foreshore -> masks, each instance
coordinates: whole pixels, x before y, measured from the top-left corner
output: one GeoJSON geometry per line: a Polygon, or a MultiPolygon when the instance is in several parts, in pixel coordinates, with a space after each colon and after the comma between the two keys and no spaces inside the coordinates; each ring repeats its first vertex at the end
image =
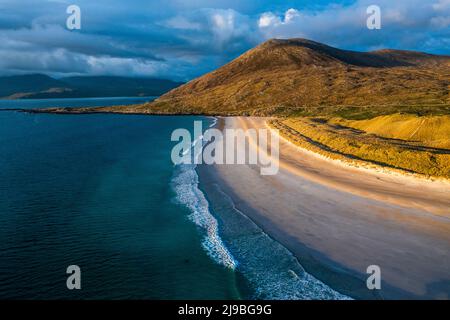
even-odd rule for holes
{"type": "MultiPolygon", "coordinates": [[[[285,140],[280,139],[280,172],[274,176],[261,176],[257,167],[253,165],[202,165],[197,168],[201,181],[208,196],[208,185],[218,185],[233,201],[236,207],[274,239],[290,250],[308,272],[341,293],[357,298],[367,299],[418,298],[449,299],[450,288],[450,187],[445,182],[429,181],[362,168],[353,167],[315,155],[299,148],[285,140]],[[371,265],[380,265],[382,276],[382,290],[371,291],[366,288],[366,268],[371,265]]],[[[261,128],[266,126],[264,118],[221,118],[223,128],[261,128]]]]}

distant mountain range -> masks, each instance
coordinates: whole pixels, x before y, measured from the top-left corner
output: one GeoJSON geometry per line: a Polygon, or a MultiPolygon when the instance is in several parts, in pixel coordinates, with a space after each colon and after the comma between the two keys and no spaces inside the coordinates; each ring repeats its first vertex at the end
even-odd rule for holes
{"type": "Polygon", "coordinates": [[[109,76],[86,76],[68,77],[57,79],[51,77],[43,74],[32,74],[28,75],[24,75],[0,77],[0,99],[23,99],[56,98],[100,97],[127,96],[159,96],[181,85],[182,83],[169,80],[153,78],[140,78],[109,76]]]}

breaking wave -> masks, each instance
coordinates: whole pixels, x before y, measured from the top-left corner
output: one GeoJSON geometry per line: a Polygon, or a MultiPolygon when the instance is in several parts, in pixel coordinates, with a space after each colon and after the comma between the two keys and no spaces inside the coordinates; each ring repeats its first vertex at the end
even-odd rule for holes
{"type": "MultiPolygon", "coordinates": [[[[198,188],[199,182],[195,164],[180,164],[175,167],[174,175],[172,179],[172,187],[175,192],[177,202],[187,207],[190,211],[189,219],[197,225],[204,233],[204,237],[202,243],[203,247],[209,256],[213,258],[216,262],[226,267],[235,270],[237,263],[223,242],[219,235],[218,222],[209,211],[209,204],[202,191],[198,188]]],[[[198,143],[202,143],[203,136],[199,136],[191,145],[191,150],[185,150],[185,153],[196,150],[194,148],[198,143]]],[[[217,119],[213,118],[214,119],[210,127],[216,125],[217,119]]],[[[192,155],[195,159],[200,155],[192,155]]]]}
{"type": "Polygon", "coordinates": [[[202,243],[203,248],[205,249],[209,256],[219,263],[230,269],[236,269],[237,263],[224,244],[219,235],[217,220],[213,217],[209,211],[209,205],[203,193],[198,187],[198,176],[195,170],[196,165],[189,165],[183,164],[176,167],[174,176],[172,180],[172,186],[176,194],[176,200],[187,207],[190,211],[189,219],[202,229],[205,234],[202,243]]]}

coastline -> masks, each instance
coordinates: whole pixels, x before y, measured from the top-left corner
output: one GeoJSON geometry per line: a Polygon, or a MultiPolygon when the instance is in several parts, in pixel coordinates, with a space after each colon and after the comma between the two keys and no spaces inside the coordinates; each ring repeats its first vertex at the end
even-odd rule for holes
{"type": "MultiPolygon", "coordinates": [[[[220,237],[230,226],[216,212],[231,206],[257,226],[257,234],[268,244],[267,237],[287,250],[281,255],[288,258],[291,253],[300,266],[289,260],[287,271],[295,281],[304,268],[308,273],[340,293],[359,299],[408,298],[449,298],[450,260],[448,250],[450,239],[449,217],[443,209],[449,208],[449,188],[439,191],[438,182],[363,168],[353,167],[335,160],[327,159],[281,139],[282,148],[281,173],[273,177],[262,177],[255,166],[196,166],[200,182],[199,187],[204,193],[214,216],[218,221],[220,237]],[[381,265],[383,274],[383,292],[368,291],[365,285],[365,266],[373,263],[381,265]],[[229,198],[228,204],[221,201],[223,197],[229,198]],[[356,181],[360,184],[352,185],[356,181]]],[[[226,126],[238,128],[266,126],[263,118],[220,118],[215,127],[222,129],[226,126]]],[[[247,249],[250,255],[259,257],[263,254],[253,246],[247,249]]],[[[266,258],[273,256],[271,251],[263,251],[266,258]]],[[[265,275],[269,277],[279,275],[274,272],[265,275]]],[[[283,283],[291,284],[289,276],[283,283]]],[[[225,236],[224,241],[227,248],[229,244],[225,236]]],[[[333,298],[333,292],[325,296],[333,298]]]]}
{"type": "MultiPolygon", "coordinates": [[[[398,184],[415,182],[407,191],[422,184],[422,180],[399,179],[395,176],[377,177],[368,180],[364,187],[374,187],[374,190],[364,190],[358,194],[342,187],[348,180],[334,181],[329,172],[311,171],[306,168],[295,173],[285,166],[280,166],[280,173],[273,177],[263,177],[251,166],[200,165],[197,169],[201,185],[206,186],[206,194],[209,199],[212,185],[218,185],[232,200],[236,207],[261,228],[269,236],[291,251],[306,271],[338,291],[356,298],[364,299],[399,298],[448,298],[449,284],[444,280],[450,278],[450,271],[447,267],[450,257],[445,251],[450,242],[450,226],[448,217],[440,205],[429,207],[420,202],[431,200],[426,198],[407,203],[400,201],[403,191],[398,184]],[[364,282],[367,277],[365,267],[376,263],[383,269],[382,292],[368,291],[364,282]],[[391,180],[395,180],[397,192],[392,195],[391,180]],[[413,274],[401,270],[406,266],[411,266],[413,274]],[[378,187],[373,185],[374,180],[379,183],[378,187]],[[383,191],[385,185],[390,187],[383,191]]],[[[261,119],[256,119],[257,124],[253,123],[254,119],[221,118],[217,127],[240,127],[261,125],[261,119]],[[248,121],[244,125],[238,121],[248,121]]],[[[294,164],[292,156],[298,156],[298,149],[292,154],[282,154],[282,162],[301,167],[306,163],[294,164]]],[[[351,173],[358,176],[373,174],[364,170],[351,173]]],[[[279,141],[282,145],[282,152],[286,150],[286,142],[279,141]]],[[[330,166],[329,160],[322,159],[322,164],[326,163],[330,166]]],[[[353,171],[361,168],[346,168],[353,171]]],[[[423,194],[428,190],[418,190],[423,194]]]]}
{"type": "Polygon", "coordinates": [[[296,255],[279,241],[273,237],[270,229],[269,233],[257,223],[258,219],[252,219],[257,212],[249,207],[243,207],[241,202],[224,184],[211,166],[199,165],[196,169],[199,179],[199,187],[207,199],[211,213],[219,221],[219,234],[226,246],[237,259],[237,280],[236,284],[244,299],[268,300],[347,300],[355,297],[355,291],[359,291],[358,298],[369,299],[379,299],[378,295],[366,294],[361,290],[362,282],[347,273],[339,273],[327,266],[323,266],[313,259],[299,261],[296,255]],[[339,277],[340,285],[328,280],[330,278],[322,275],[330,275],[334,278],[339,277]],[[315,270],[314,274],[309,271],[309,266],[314,266],[315,270]]]}

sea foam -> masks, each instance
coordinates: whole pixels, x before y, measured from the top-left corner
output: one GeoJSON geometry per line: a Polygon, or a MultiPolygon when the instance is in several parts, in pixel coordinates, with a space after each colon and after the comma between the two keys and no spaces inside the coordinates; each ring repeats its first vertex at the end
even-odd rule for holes
{"type": "MultiPolygon", "coordinates": [[[[209,204],[203,193],[198,187],[199,181],[197,173],[195,169],[197,165],[187,164],[181,164],[176,166],[172,182],[172,187],[176,194],[176,200],[181,204],[185,205],[190,211],[189,219],[194,222],[197,226],[201,228],[205,235],[201,244],[209,256],[219,263],[230,269],[236,269],[237,263],[222,241],[219,235],[218,221],[214,217],[209,210],[209,204]]],[[[199,136],[192,144],[191,151],[198,143],[202,143],[203,136],[199,136]]],[[[218,119],[214,118],[213,122],[210,127],[216,124],[218,119]]],[[[192,155],[197,158],[200,155],[192,155]]]]}
{"type": "Polygon", "coordinates": [[[225,246],[219,235],[218,226],[218,221],[212,215],[209,210],[209,205],[203,193],[198,187],[198,176],[195,170],[196,165],[187,165],[183,164],[176,167],[174,176],[172,180],[172,186],[176,194],[176,200],[187,207],[190,211],[189,219],[202,229],[205,234],[202,243],[203,248],[205,249],[209,256],[219,263],[230,269],[235,269],[237,263],[231,254],[225,246]]]}

